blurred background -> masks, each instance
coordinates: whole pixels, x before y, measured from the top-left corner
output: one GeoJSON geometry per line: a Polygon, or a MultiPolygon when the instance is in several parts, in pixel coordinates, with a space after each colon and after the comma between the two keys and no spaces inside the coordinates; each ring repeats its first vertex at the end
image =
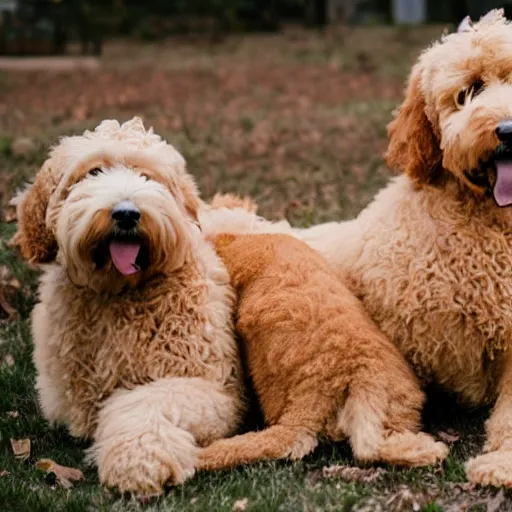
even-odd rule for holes
{"type": "Polygon", "coordinates": [[[72,41],[79,41],[81,53],[101,54],[103,40],[121,36],[138,37],[142,40],[157,40],[173,34],[206,34],[214,39],[221,38],[229,33],[252,31],[279,31],[286,23],[301,23],[307,27],[320,27],[337,23],[374,24],[401,23],[416,24],[438,22],[458,22],[467,14],[477,17],[491,9],[511,2],[498,2],[491,0],[151,0],[0,0],[0,53],[9,55],[46,54],[62,54],[69,51],[68,44],[72,41]]]}
{"type": "Polygon", "coordinates": [[[492,8],[503,7],[510,15],[512,2],[485,0],[61,0],[0,0],[0,195],[6,220],[15,220],[5,199],[41,165],[49,147],[60,136],[93,128],[104,118],[128,119],[137,114],[183,152],[206,200],[217,191],[251,194],[261,205],[261,213],[271,218],[287,217],[293,224],[304,225],[327,220],[347,218],[358,213],[391,176],[382,159],[386,144],[386,125],[401,99],[405,79],[420,50],[456,26],[467,13],[475,19],[492,8]]]}

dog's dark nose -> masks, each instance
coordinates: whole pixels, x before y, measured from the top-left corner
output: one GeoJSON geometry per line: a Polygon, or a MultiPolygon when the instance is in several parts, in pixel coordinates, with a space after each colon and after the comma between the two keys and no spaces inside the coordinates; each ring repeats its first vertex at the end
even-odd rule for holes
{"type": "Polygon", "coordinates": [[[499,140],[503,142],[512,142],[512,120],[508,120],[499,123],[496,128],[496,134],[499,140]]]}
{"type": "Polygon", "coordinates": [[[141,215],[139,210],[134,204],[129,201],[123,201],[115,206],[112,210],[111,215],[112,219],[115,220],[118,226],[123,229],[130,229],[134,228],[139,220],[141,215]]]}

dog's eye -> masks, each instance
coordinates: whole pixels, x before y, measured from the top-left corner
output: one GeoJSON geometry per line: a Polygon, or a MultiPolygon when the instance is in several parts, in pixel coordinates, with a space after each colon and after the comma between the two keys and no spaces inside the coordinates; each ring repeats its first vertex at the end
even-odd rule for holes
{"type": "Polygon", "coordinates": [[[461,108],[471,101],[475,97],[483,90],[484,85],[481,80],[477,80],[468,87],[463,88],[457,95],[456,99],[457,107],[461,108]]]}
{"type": "Polygon", "coordinates": [[[88,175],[95,176],[96,176],[104,171],[103,170],[99,168],[92,168],[88,173],[88,175]]]}

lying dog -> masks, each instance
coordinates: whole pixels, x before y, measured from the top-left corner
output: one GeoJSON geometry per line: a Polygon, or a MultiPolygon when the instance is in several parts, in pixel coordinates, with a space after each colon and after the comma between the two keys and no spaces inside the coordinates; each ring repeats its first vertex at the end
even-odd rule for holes
{"type": "Polygon", "coordinates": [[[66,424],[73,435],[95,440],[88,456],[98,464],[100,481],[121,490],[144,494],[161,493],[163,485],[180,483],[194,473],[199,447],[235,432],[242,414],[242,375],[232,322],[234,297],[227,271],[197,226],[198,209],[201,205],[196,188],[180,154],[136,118],[120,126],[116,121],[103,121],[94,132],[62,139],[44,164],[34,183],[18,200],[18,231],[13,240],[28,261],[46,264],[39,289],[39,299],[32,316],[37,388],[43,413],[50,422],[66,424]]]}
{"type": "Polygon", "coordinates": [[[228,269],[238,295],[237,328],[244,341],[248,367],[268,428],[264,430],[217,441],[202,450],[199,467],[206,469],[221,469],[265,459],[302,458],[316,447],[320,435],[335,439],[348,438],[356,458],[360,461],[381,461],[409,466],[430,465],[446,457],[447,447],[426,434],[418,432],[423,395],[415,378],[397,349],[373,324],[360,303],[346,288],[321,257],[305,244],[287,235],[225,235],[215,237],[216,250],[228,269]]]}
{"type": "Polygon", "coordinates": [[[388,165],[405,173],[395,180],[353,221],[318,226],[296,233],[351,278],[353,288],[381,330],[392,339],[424,382],[435,381],[456,394],[469,405],[494,404],[494,410],[486,425],[487,439],[483,454],[469,461],[467,468],[468,479],[475,484],[512,485],[512,207],[512,181],[512,27],[498,11],[492,11],[475,25],[466,20],[456,33],[446,36],[423,53],[412,71],[404,102],[389,129],[388,165]]]}

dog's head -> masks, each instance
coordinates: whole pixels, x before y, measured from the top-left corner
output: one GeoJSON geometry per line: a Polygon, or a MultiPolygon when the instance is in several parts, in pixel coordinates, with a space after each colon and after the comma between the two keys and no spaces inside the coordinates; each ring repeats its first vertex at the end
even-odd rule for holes
{"type": "Polygon", "coordinates": [[[426,50],[414,67],[410,76],[405,99],[395,118],[388,127],[389,145],[386,157],[389,166],[407,173],[418,185],[442,183],[453,176],[477,197],[493,195],[499,206],[512,205],[512,25],[504,18],[501,10],[493,10],[474,24],[467,17],[461,24],[457,32],[446,36],[426,50]]]}
{"type": "Polygon", "coordinates": [[[49,262],[56,259],[66,266],[70,278],[75,284],[99,290],[118,291],[126,285],[134,286],[151,275],[171,272],[182,266],[188,256],[193,241],[197,235],[197,210],[200,202],[194,182],[185,169],[185,162],[177,151],[150,130],[146,131],[138,118],[120,125],[115,121],[104,121],[92,132],[85,132],[83,136],[66,137],[52,150],[33,184],[20,198],[18,206],[18,231],[14,239],[24,257],[35,264],[49,262]]]}

